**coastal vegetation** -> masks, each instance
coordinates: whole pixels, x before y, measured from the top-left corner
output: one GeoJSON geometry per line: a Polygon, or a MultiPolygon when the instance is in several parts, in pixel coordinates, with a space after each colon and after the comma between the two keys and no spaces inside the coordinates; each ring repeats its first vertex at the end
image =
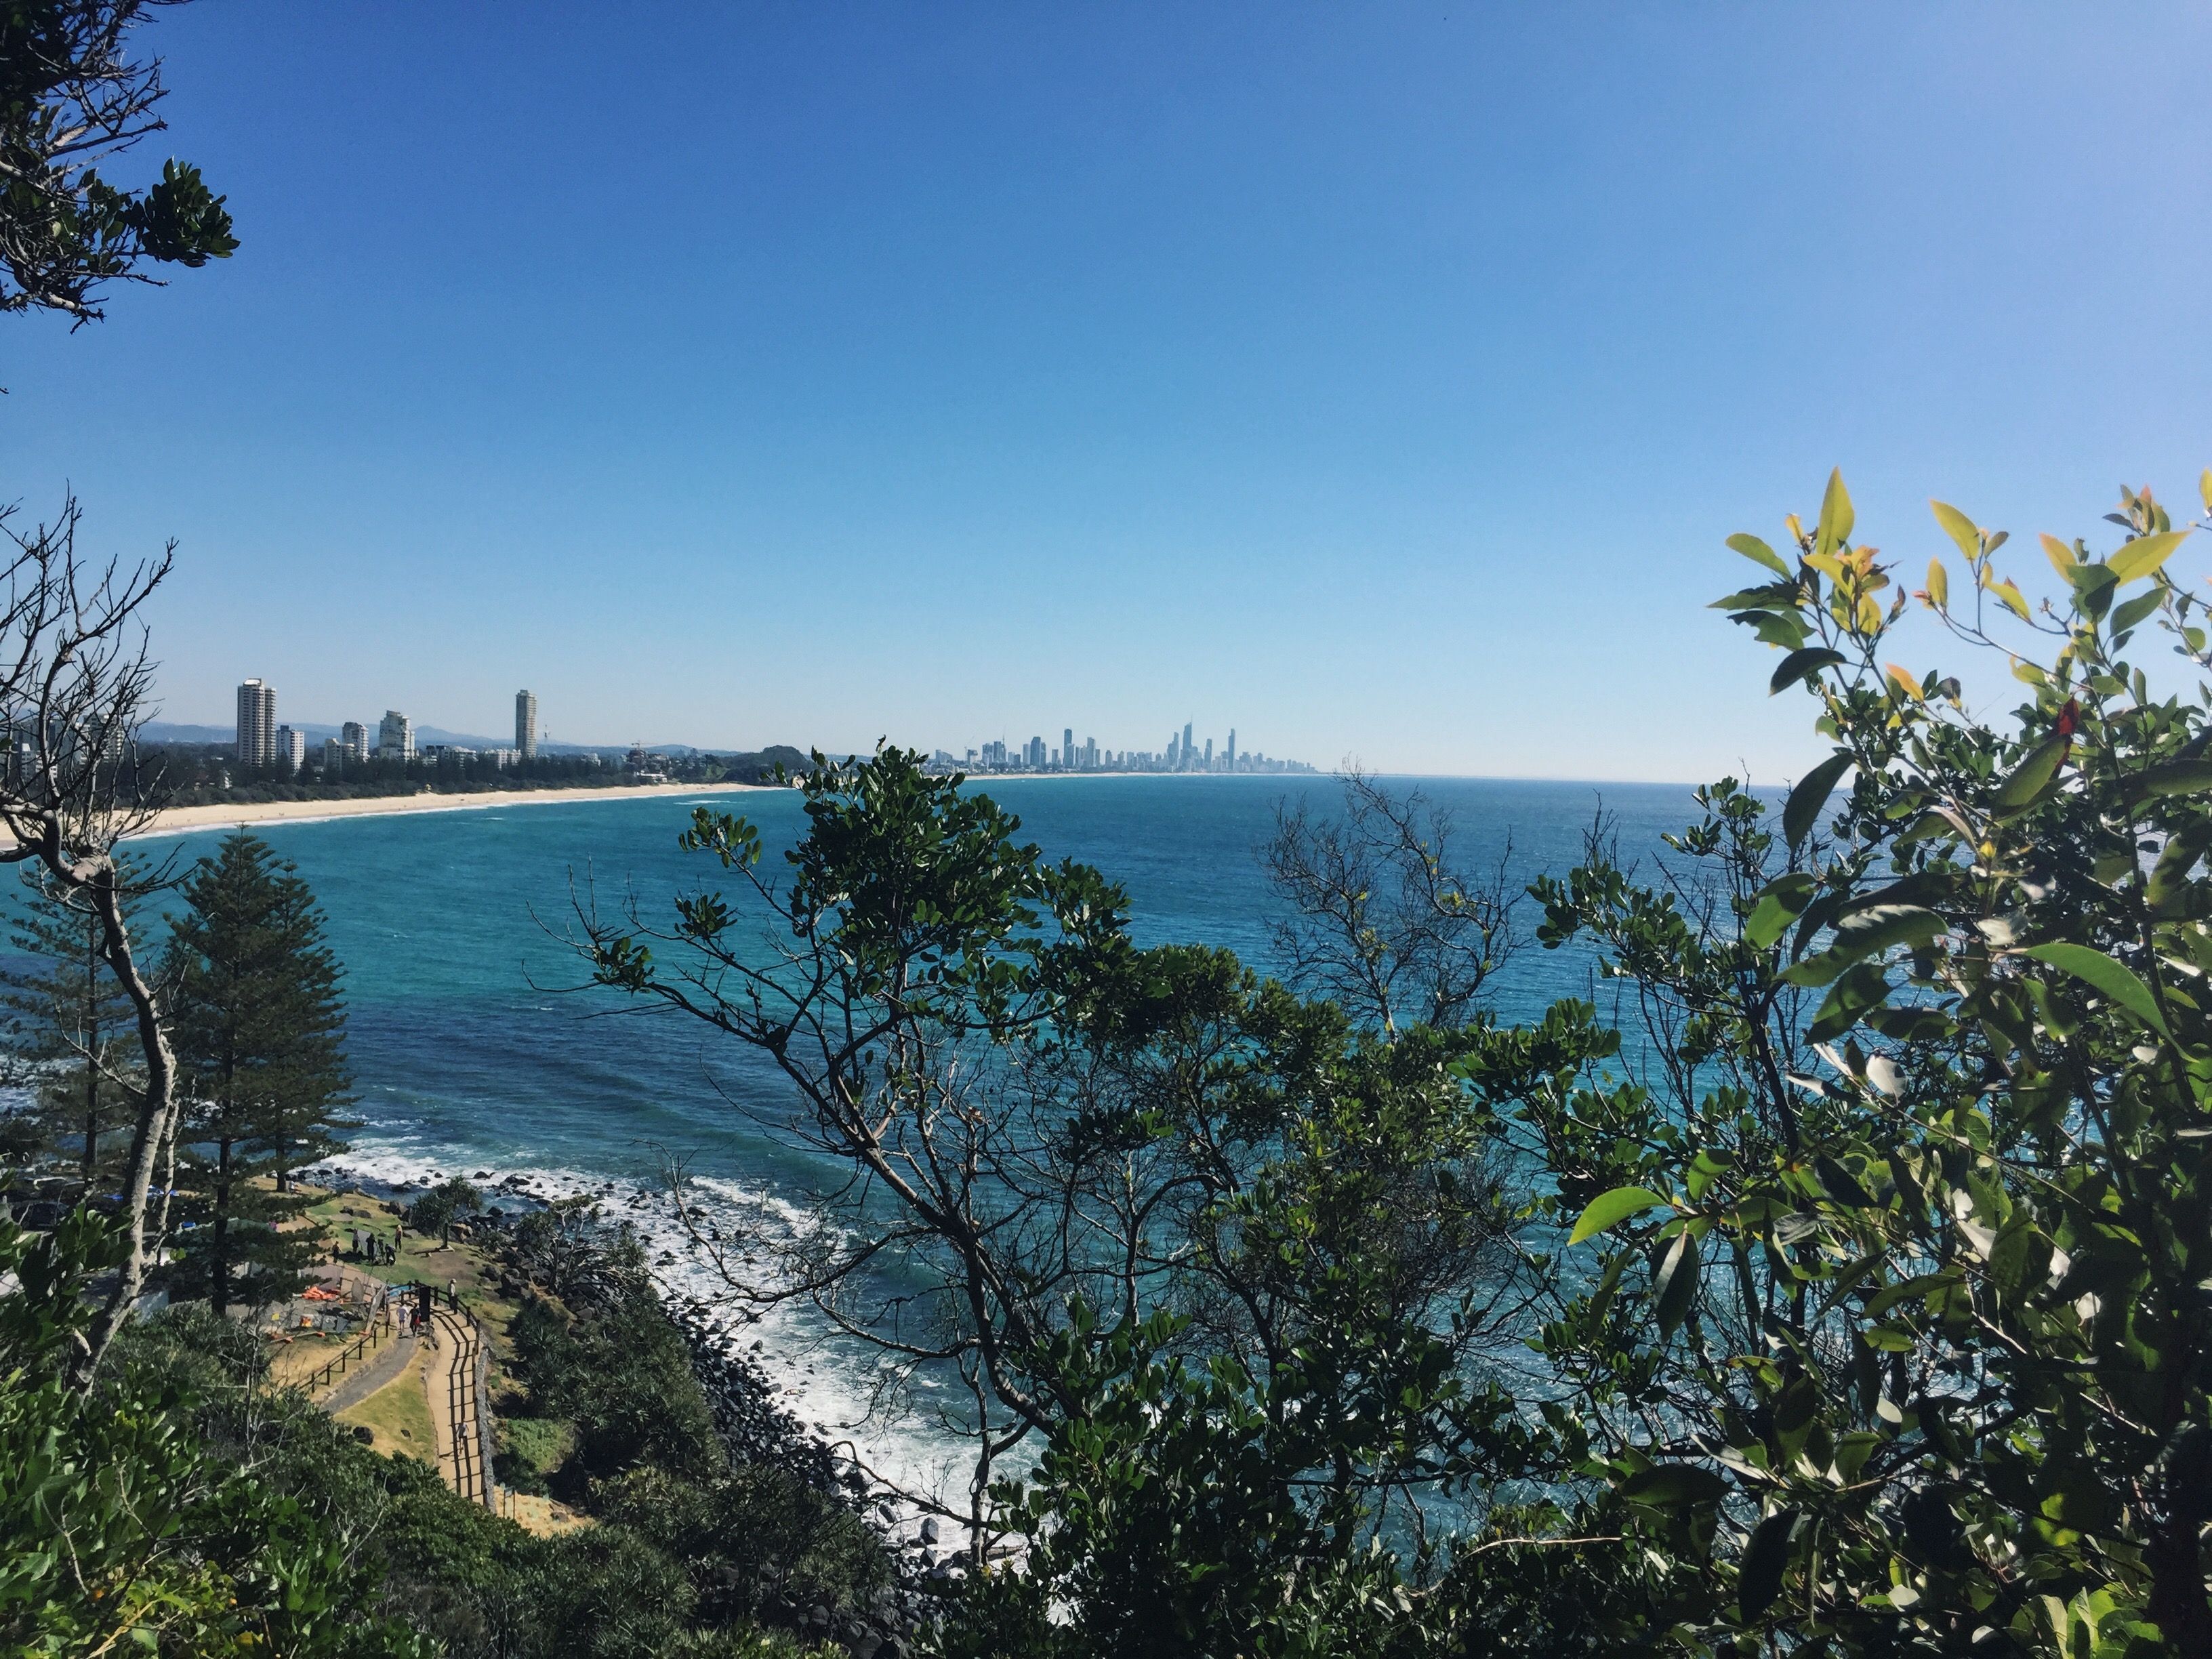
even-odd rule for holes
{"type": "Polygon", "coordinates": [[[281,1652],[763,1652],[813,1639],[957,1655],[1910,1652],[2130,1656],[2206,1653],[2206,1101],[2212,1090],[2209,728],[2204,604],[2167,572],[2190,534],[2148,490],[2128,495],[2109,546],[2047,541],[2057,595],[2039,610],[1997,561],[2007,538],[1944,507],[1919,613],[2024,688],[2002,719],[1974,715],[1959,677],[1902,664],[1911,592],[1864,546],[1838,479],[1814,527],[1733,544],[1762,574],[1721,606],[1779,652],[1775,694],[1807,697],[1830,754],[1781,798],[1717,782],[1646,880],[1595,825],[1579,862],[1511,896],[1456,867],[1446,823],[1401,800],[1322,834],[1289,818],[1270,856],[1285,896],[1285,984],[1204,945],[1137,945],[1122,894],[1099,872],[1044,860],[1000,805],[894,750],[805,775],[805,829],[777,871],[742,817],[698,811],[685,843],[743,884],[686,894],[666,927],[582,911],[577,937],[601,986],[687,1011],[773,1059],[805,1107],[789,1133],[851,1178],[817,1196],[811,1231],[699,1241],[742,1300],[800,1300],[885,1357],[888,1387],[957,1378],[973,1456],[964,1491],[897,1494],[855,1474],[770,1407],[758,1378],[661,1300],[635,1245],[569,1206],[492,1228],[505,1316],[502,1479],[562,1499],[586,1524],[541,1538],[454,1496],[428,1467],[378,1457],[246,1361],[231,1323],[191,1307],[125,1326],[99,1367],[84,1365],[129,1229],[86,1207],[4,1243],[21,1290],[3,1298],[8,1537],[27,1543],[4,1605],[9,1638],[64,1652],[126,1630],[179,1652],[243,1632],[281,1652]],[[1513,941],[1515,902],[1531,907],[1534,947],[1586,952],[1601,990],[1516,1025],[1489,1011],[1481,979],[1513,941]],[[965,1568],[923,1588],[871,1518],[884,1496],[954,1522],[965,1568]]]}
{"type": "MultiPolygon", "coordinates": [[[[2212,894],[2205,603],[2165,568],[2189,534],[2146,489],[2123,496],[2111,547],[2044,537],[2055,596],[2035,607],[1997,558],[2008,538],[1938,503],[1948,543],[1916,592],[1863,544],[1838,477],[1813,526],[1730,541],[1762,577],[1719,605],[1781,656],[1772,691],[1809,696],[1829,754],[1773,806],[1735,779],[1704,789],[1653,884],[1594,832],[1580,865],[1533,884],[1542,947],[1590,951],[1616,1014],[1573,998],[1520,1027],[1447,996],[1440,1025],[1369,997],[1310,1000],[1201,947],[1134,945],[1122,895],[1097,871],[1045,862],[1002,810],[895,750],[808,775],[805,834],[775,872],[744,819],[701,809],[685,842],[742,884],[684,896],[666,925],[580,911],[577,939],[600,984],[684,1011],[771,1057],[804,1103],[793,1139],[851,1172],[771,1275],[728,1274],[738,1297],[805,1299],[905,1366],[958,1378],[974,1401],[969,1589],[937,1632],[948,1653],[1498,1651],[2207,1653],[2207,1102],[2212,1102],[2212,894]],[[1951,672],[1902,665],[1897,629],[1915,600],[1946,637],[2025,687],[2008,714],[1979,717],[1951,672]]],[[[1364,982],[1356,915],[1351,956],[1322,959],[1339,994],[1364,982]]]]}
{"type": "MultiPolygon", "coordinates": [[[[21,1653],[428,1656],[935,1655],[975,1659],[1515,1655],[2212,1656],[2212,626],[2200,588],[2172,574],[2196,526],[2130,489],[2093,538],[2045,536],[2032,577],[2004,532],[1940,502],[1924,577],[1863,543],[1840,475],[1811,520],[1728,541],[1757,574],[1717,607],[1777,656],[1770,690],[1799,701],[1825,754],[1782,794],[1719,780],[1646,869],[1596,823],[1575,865],[1512,889],[1454,863],[1448,823],[1357,776],[1339,817],[1286,815],[1266,856],[1283,902],[1276,977],[1202,942],[1140,945],[1112,872],[1047,860],[998,802],[898,749],[804,769],[804,832],[776,856],[742,816],[699,810],[684,838],[714,880],[661,915],[579,908],[575,943],[599,990],[687,1016],[777,1069],[794,1104],[781,1133],[832,1176],[793,1234],[695,1238],[738,1303],[800,1304],[878,1357],[886,1413],[933,1389],[969,1450],[964,1490],[895,1492],[781,1413],[758,1373],[659,1292],[635,1239],[572,1206],[453,1227],[472,1195],[434,1190],[410,1218],[498,1292],[502,1477],[562,1500],[580,1522],[543,1536],[457,1494],[431,1462],[382,1455],[268,1368],[266,1345],[230,1306],[282,1291],[325,1245],[291,1177],[343,1127],[337,977],[304,887],[248,839],[198,869],[163,969],[150,965],[146,873],[116,853],[153,810],[128,752],[153,684],[139,621],[172,556],[108,566],[80,554],[75,501],[31,527],[3,509],[0,859],[33,873],[33,969],[12,981],[47,1103],[83,1102],[82,1137],[33,1124],[9,1147],[70,1194],[0,1229],[0,1647],[21,1653]],[[1497,964],[1523,946],[1577,953],[1594,989],[1513,1024],[1489,1000],[1497,964]],[[953,1524],[963,1561],[919,1573],[878,1524],[896,1506],[953,1524]],[[153,1312],[142,1295],[173,1250],[180,1304],[153,1312]]],[[[0,0],[0,309],[97,318],[101,285],[229,254],[228,214],[188,166],[125,191],[93,169],[158,125],[159,74],[126,52],[131,0],[0,0]]]]}

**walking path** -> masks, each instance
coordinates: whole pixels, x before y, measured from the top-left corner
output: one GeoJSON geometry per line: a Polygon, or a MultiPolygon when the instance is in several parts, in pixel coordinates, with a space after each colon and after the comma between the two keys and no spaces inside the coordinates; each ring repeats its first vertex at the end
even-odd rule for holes
{"type": "Polygon", "coordinates": [[[482,1429],[477,1377],[479,1337],[473,1320],[441,1308],[433,1315],[438,1348],[426,1377],[433,1423],[436,1429],[441,1472],[459,1495],[479,1503],[488,1502],[489,1472],[483,1468],[482,1429]]]}
{"type": "Polygon", "coordinates": [[[335,1387],[319,1397],[314,1403],[331,1416],[342,1413],[391,1382],[412,1361],[416,1350],[416,1338],[403,1335],[386,1343],[367,1366],[339,1379],[335,1387]]]}

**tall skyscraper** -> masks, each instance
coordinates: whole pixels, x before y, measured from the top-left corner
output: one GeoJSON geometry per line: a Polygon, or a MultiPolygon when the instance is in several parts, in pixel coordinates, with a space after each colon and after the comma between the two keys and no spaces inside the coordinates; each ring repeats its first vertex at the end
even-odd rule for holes
{"type": "Polygon", "coordinates": [[[274,757],[275,728],[275,696],[273,688],[258,678],[249,678],[239,686],[237,693],[236,758],[243,765],[260,766],[270,764],[274,757]]]}
{"type": "Polygon", "coordinates": [[[1187,722],[1181,735],[1181,769],[1189,770],[1194,763],[1194,748],[1193,739],[1193,723],[1187,722]]]}
{"type": "Polygon", "coordinates": [[[1063,744],[1061,754],[1061,763],[1063,769],[1074,770],[1076,763],[1073,728],[1064,728],[1063,744]]]}
{"type": "Polygon", "coordinates": [[[1236,732],[1235,728],[1231,728],[1227,739],[1224,760],[1224,769],[1232,774],[1236,771],[1237,751],[1236,732]]]}
{"type": "Polygon", "coordinates": [[[321,767],[327,779],[335,779],[340,775],[349,755],[346,743],[342,738],[326,738],[322,744],[321,756],[321,767]]]}
{"type": "Polygon", "coordinates": [[[380,722],[377,753],[379,758],[405,760],[413,759],[416,750],[415,734],[410,719],[398,711],[387,710],[380,722]]]}
{"type": "Polygon", "coordinates": [[[296,774],[304,767],[306,753],[306,734],[287,725],[281,725],[276,729],[273,753],[276,763],[296,774]]]}
{"type": "Polygon", "coordinates": [[[355,763],[365,762],[370,756],[368,729],[362,722],[347,721],[343,724],[340,741],[344,758],[355,763]]]}
{"type": "Polygon", "coordinates": [[[516,750],[523,760],[535,758],[538,744],[538,700],[532,692],[524,690],[517,692],[515,699],[515,716],[516,750]]]}

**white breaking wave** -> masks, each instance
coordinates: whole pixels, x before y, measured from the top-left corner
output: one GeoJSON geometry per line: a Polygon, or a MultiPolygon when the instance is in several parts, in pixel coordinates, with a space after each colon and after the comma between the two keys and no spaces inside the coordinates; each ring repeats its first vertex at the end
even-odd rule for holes
{"type": "MultiPolygon", "coordinates": [[[[483,1190],[488,1208],[511,1196],[538,1206],[580,1195],[592,1197],[602,1222],[631,1227],[670,1303],[695,1309],[767,1376],[784,1408],[833,1446],[845,1446],[875,1476],[963,1512],[973,1465],[963,1443],[937,1423],[928,1394],[918,1390],[908,1410],[892,1420],[872,1408],[877,1358],[829,1328],[817,1311],[797,1301],[755,1309],[730,1293],[708,1255],[695,1246],[666,1191],[658,1182],[565,1167],[487,1164],[481,1151],[380,1126],[310,1176],[349,1181],[394,1193],[459,1177],[483,1190]]],[[[730,1268],[744,1271],[740,1240],[787,1241],[812,1223],[810,1211],[782,1196],[725,1176],[693,1177],[688,1201],[696,1221],[712,1241],[719,1233],[730,1268]]]]}

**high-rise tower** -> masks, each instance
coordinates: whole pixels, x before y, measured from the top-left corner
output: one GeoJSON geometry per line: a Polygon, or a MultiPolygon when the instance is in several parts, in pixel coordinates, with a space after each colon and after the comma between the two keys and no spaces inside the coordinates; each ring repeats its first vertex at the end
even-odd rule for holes
{"type": "Polygon", "coordinates": [[[398,710],[387,710],[380,725],[379,738],[376,754],[379,758],[404,761],[414,758],[416,751],[415,734],[411,720],[398,710]]]}
{"type": "Polygon", "coordinates": [[[524,690],[517,692],[515,699],[515,749],[523,761],[535,758],[538,744],[538,700],[532,692],[524,690]]]}
{"type": "Polygon", "coordinates": [[[237,693],[236,757],[241,765],[263,766],[271,764],[275,757],[275,696],[273,688],[258,678],[249,678],[239,686],[237,693]]]}

